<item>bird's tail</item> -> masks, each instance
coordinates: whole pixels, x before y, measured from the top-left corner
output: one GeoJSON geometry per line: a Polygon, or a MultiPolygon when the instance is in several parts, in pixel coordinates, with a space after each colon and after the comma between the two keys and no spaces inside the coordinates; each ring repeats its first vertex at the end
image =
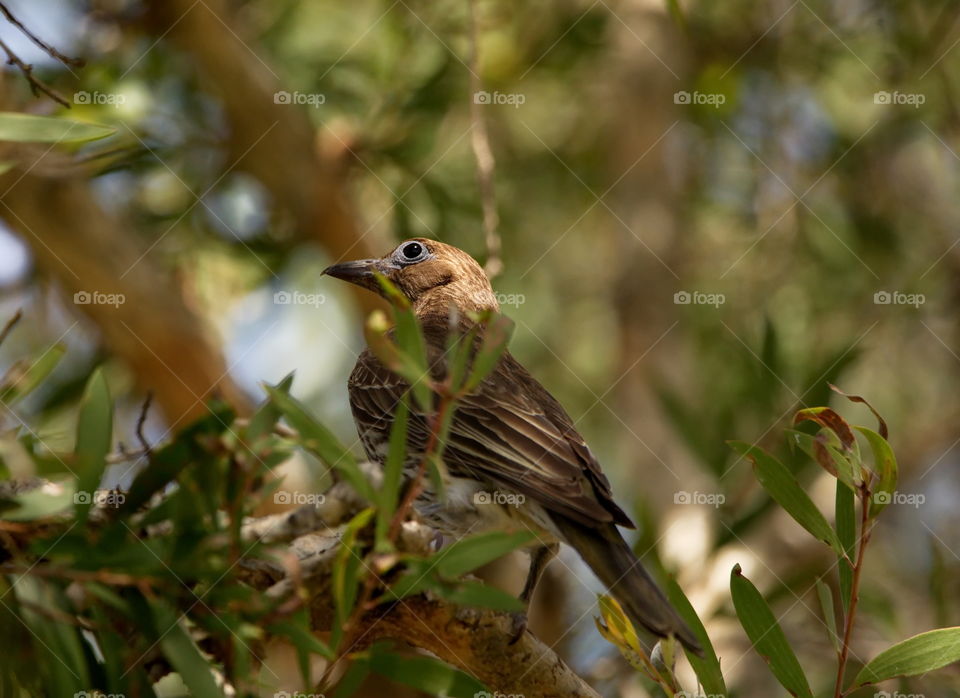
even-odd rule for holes
{"type": "Polygon", "coordinates": [[[566,542],[576,549],[585,562],[619,602],[633,622],[640,625],[659,637],[674,636],[686,647],[700,655],[701,650],[698,640],[680,617],[629,547],[614,524],[602,524],[596,527],[589,527],[562,516],[552,516],[553,520],[566,542]]]}

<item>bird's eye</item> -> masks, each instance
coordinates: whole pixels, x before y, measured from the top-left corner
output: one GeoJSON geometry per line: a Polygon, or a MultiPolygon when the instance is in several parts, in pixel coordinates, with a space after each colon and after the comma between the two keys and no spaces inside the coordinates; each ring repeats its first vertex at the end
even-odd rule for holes
{"type": "Polygon", "coordinates": [[[424,256],[425,250],[424,246],[420,243],[416,242],[411,242],[402,246],[400,250],[402,257],[407,261],[414,261],[419,259],[424,256]]]}

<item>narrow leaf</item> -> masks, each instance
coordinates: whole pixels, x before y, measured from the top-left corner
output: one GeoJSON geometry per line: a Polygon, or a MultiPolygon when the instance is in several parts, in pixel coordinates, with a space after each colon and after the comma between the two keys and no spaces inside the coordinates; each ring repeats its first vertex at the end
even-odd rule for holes
{"type": "Polygon", "coordinates": [[[113,407],[108,388],[101,369],[97,368],[89,379],[80,404],[75,451],[78,480],[76,503],[76,516],[79,521],[84,521],[92,503],[92,499],[102,478],[112,439],[113,407]]]}
{"type": "Polygon", "coordinates": [[[25,370],[21,372],[8,384],[3,386],[0,395],[0,402],[9,405],[27,396],[41,384],[59,363],[65,353],[65,347],[61,344],[55,344],[46,351],[25,370]]]}
{"type": "Polygon", "coordinates": [[[802,526],[815,537],[831,546],[839,554],[844,554],[836,534],[822,514],[786,467],[782,463],[762,449],[744,442],[730,442],[731,447],[739,453],[748,457],[752,461],[757,478],[768,494],[802,526]]]}
{"type": "Polygon", "coordinates": [[[691,651],[685,653],[703,688],[703,692],[709,695],[723,696],[728,695],[721,670],[720,663],[704,626],[696,612],[679,585],[673,577],[668,577],[666,584],[665,591],[672,605],[696,637],[703,651],[702,658],[691,651]]]}
{"type": "Polygon", "coordinates": [[[373,652],[369,662],[370,668],[375,672],[392,680],[412,687],[431,695],[441,695],[453,698],[473,698],[484,695],[493,695],[486,692],[484,685],[468,675],[438,660],[423,656],[403,656],[383,651],[373,652]]]}
{"type": "Polygon", "coordinates": [[[896,489],[898,480],[898,467],[896,459],[888,441],[880,434],[863,426],[854,426],[857,430],[865,436],[872,450],[874,461],[874,470],[878,475],[878,481],[873,490],[870,506],[870,516],[875,517],[889,504],[896,489]]]}
{"type": "Polygon", "coordinates": [[[769,665],[773,674],[790,694],[799,698],[812,698],[813,694],[803,671],[779,624],[763,597],[753,584],[742,573],[738,563],[733,569],[731,575],[731,593],[737,615],[754,648],[769,665]]]}
{"type": "Polygon", "coordinates": [[[913,676],[935,670],[960,660],[960,627],[950,627],[930,631],[916,635],[893,646],[882,652],[864,666],[856,677],[854,684],[858,686],[882,681],[901,676],[913,676]]]}
{"type": "Polygon", "coordinates": [[[73,121],[55,117],[40,116],[11,112],[0,112],[0,141],[61,143],[80,142],[100,139],[113,134],[116,129],[103,125],[73,121]]]}
{"type": "Polygon", "coordinates": [[[804,421],[812,421],[834,431],[840,439],[845,448],[852,448],[855,440],[849,425],[842,417],[830,408],[826,407],[815,407],[801,410],[796,413],[793,420],[794,426],[804,421]]]}
{"type": "Polygon", "coordinates": [[[840,594],[844,612],[848,611],[851,600],[853,571],[852,564],[856,540],[856,524],[854,498],[854,492],[838,481],[836,490],[835,507],[835,521],[837,536],[843,549],[843,553],[839,554],[838,569],[840,594]]]}
{"type": "Polygon", "coordinates": [[[353,455],[341,444],[330,430],[315,419],[300,401],[277,388],[267,386],[266,389],[271,399],[277,406],[290,424],[299,433],[299,443],[338,471],[355,490],[368,500],[374,501],[375,497],[372,487],[359,468],[353,455]]]}
{"type": "Polygon", "coordinates": [[[437,571],[440,576],[449,579],[455,579],[484,565],[533,540],[534,534],[528,531],[509,533],[495,531],[458,540],[436,554],[437,571]]]}
{"type": "Polygon", "coordinates": [[[832,593],[830,589],[822,580],[818,579],[816,583],[817,592],[824,618],[830,638],[836,652],[840,653],[840,645],[837,633],[835,612],[832,593]]]}

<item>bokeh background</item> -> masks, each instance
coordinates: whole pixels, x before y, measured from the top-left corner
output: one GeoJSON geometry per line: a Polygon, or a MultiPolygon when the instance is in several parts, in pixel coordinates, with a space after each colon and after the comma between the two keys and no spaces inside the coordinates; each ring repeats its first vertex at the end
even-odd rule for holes
{"type": "MultiPolygon", "coordinates": [[[[26,26],[86,66],[63,67],[3,22],[1,38],[71,103],[70,111],[32,95],[20,72],[7,67],[0,82],[1,109],[68,116],[115,126],[114,136],[79,147],[0,144],[0,159],[14,164],[0,178],[0,313],[24,309],[22,326],[0,349],[4,365],[62,342],[69,352],[54,377],[20,412],[3,416],[7,428],[24,422],[53,447],[70,440],[72,411],[92,367],[105,362],[128,441],[147,389],[156,397],[147,432],[156,441],[199,414],[212,393],[249,408],[263,397],[259,385],[296,370],[294,389],[348,443],[355,443],[344,384],[362,341],[362,317],[376,302],[319,274],[332,261],[381,255],[407,236],[429,236],[460,246],[485,262],[488,253],[474,148],[486,142],[495,158],[493,177],[503,268],[494,285],[517,328],[511,350],[565,405],[610,475],[618,499],[641,523],[636,549],[675,573],[707,624],[735,696],[780,695],[731,611],[729,569],[738,562],[769,598],[818,691],[832,686],[832,652],[813,585],[834,559],[762,495],[748,464],[734,457],[725,440],[756,441],[784,458],[824,510],[833,502],[832,478],[787,449],[784,431],[797,408],[831,403],[853,422],[873,424],[868,411],[829,392],[828,381],[868,398],[886,417],[900,462],[902,500],[884,516],[868,561],[853,667],[899,639],[930,628],[960,624],[960,475],[960,331],[957,321],[960,261],[960,7],[954,2],[571,0],[549,2],[376,0],[6,1],[26,26]],[[95,294],[123,294],[123,303],[97,303],[95,294]]],[[[608,696],[646,696],[639,679],[593,629],[595,581],[569,550],[550,569],[533,627],[608,696]]],[[[955,669],[890,687],[932,696],[960,696],[955,669]]],[[[488,572],[508,586],[519,584],[522,565],[509,561],[488,572]]]]}

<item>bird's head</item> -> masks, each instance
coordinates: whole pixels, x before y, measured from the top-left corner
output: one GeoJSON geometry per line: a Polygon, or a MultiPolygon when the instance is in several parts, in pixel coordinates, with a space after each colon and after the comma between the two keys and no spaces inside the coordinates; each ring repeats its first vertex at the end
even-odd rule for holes
{"type": "Polygon", "coordinates": [[[470,255],[455,247],[434,240],[415,238],[402,243],[384,257],[377,259],[366,259],[336,264],[327,268],[323,273],[355,284],[385,296],[375,277],[375,272],[382,274],[398,288],[410,301],[418,314],[429,312],[446,313],[452,304],[462,312],[499,311],[499,306],[488,279],[482,268],[470,255]]]}

